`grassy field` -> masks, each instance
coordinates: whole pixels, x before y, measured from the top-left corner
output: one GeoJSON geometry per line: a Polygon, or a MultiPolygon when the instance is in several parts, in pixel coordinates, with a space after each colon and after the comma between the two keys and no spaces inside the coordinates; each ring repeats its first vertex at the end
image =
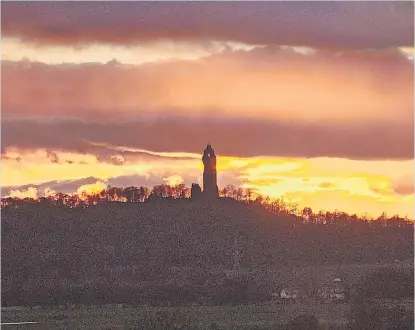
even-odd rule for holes
{"type": "MultiPolygon", "coordinates": [[[[284,324],[291,319],[302,314],[311,314],[317,317],[323,329],[346,329],[350,307],[349,303],[329,304],[317,303],[313,302],[307,303],[303,302],[284,304],[279,301],[272,301],[264,304],[240,306],[205,306],[152,308],[151,311],[161,310],[184,315],[190,318],[195,329],[216,329],[237,330],[284,329],[284,324]],[[213,323],[217,324],[216,328],[210,327],[213,323]]],[[[76,306],[69,308],[63,306],[52,308],[2,308],[1,319],[3,329],[127,329],[141,329],[133,325],[140,321],[140,315],[147,307],[117,307],[117,305],[108,305],[103,307],[93,306],[76,306]],[[25,321],[40,322],[36,324],[14,325],[4,325],[4,323],[25,321]]],[[[302,282],[312,280],[317,285],[326,282],[330,282],[336,276],[346,280],[354,287],[361,279],[382,267],[387,267],[407,269],[413,267],[413,263],[402,262],[388,265],[364,265],[360,264],[343,266],[303,266],[282,267],[276,270],[268,272],[267,277],[274,283],[282,283],[287,285],[299,286],[302,282]]],[[[413,309],[413,300],[407,301],[383,301],[376,302],[377,305],[394,306],[398,304],[409,310],[413,309]]]]}
{"type": "MultiPolygon", "coordinates": [[[[296,303],[288,304],[283,304],[276,302],[264,304],[241,306],[209,306],[181,307],[175,308],[171,307],[165,308],[170,311],[177,312],[190,318],[195,326],[208,329],[212,323],[216,323],[220,329],[277,329],[285,322],[294,317],[303,313],[312,314],[318,316],[322,324],[333,325],[343,325],[347,323],[348,304],[313,304],[308,305],[296,303]]],[[[4,329],[132,329],[131,325],[139,319],[140,311],[145,308],[132,307],[120,308],[116,306],[93,307],[81,306],[73,309],[61,308],[50,308],[39,310],[26,308],[18,309],[2,309],[2,323],[13,322],[34,321],[40,323],[27,325],[3,325],[4,329]]]]}
{"type": "MultiPolygon", "coordinates": [[[[200,329],[215,329],[209,326],[215,323],[218,329],[234,330],[263,329],[284,329],[284,324],[292,318],[302,314],[312,314],[318,317],[323,329],[345,329],[347,325],[349,309],[349,304],[309,304],[299,303],[283,304],[276,301],[263,304],[240,306],[202,306],[180,307],[150,308],[150,311],[167,311],[174,314],[188,317],[195,328],[200,329]]],[[[39,324],[13,325],[2,325],[2,329],[139,329],[133,325],[140,321],[140,314],[148,307],[119,307],[112,305],[99,307],[79,306],[72,308],[63,307],[38,309],[30,308],[2,308],[2,323],[33,321],[39,324]]],[[[409,301],[393,302],[382,302],[390,306],[398,304],[410,310],[413,306],[413,300],[409,301]]]]}

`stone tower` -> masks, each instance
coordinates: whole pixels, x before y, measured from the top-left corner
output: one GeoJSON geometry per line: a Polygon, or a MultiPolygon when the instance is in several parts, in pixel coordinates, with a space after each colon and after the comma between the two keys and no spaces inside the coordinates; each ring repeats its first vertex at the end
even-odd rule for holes
{"type": "Polygon", "coordinates": [[[208,144],[203,154],[202,160],[204,165],[203,180],[203,193],[206,197],[210,197],[214,198],[219,196],[217,182],[216,160],[216,156],[214,151],[210,144],[208,144]]]}

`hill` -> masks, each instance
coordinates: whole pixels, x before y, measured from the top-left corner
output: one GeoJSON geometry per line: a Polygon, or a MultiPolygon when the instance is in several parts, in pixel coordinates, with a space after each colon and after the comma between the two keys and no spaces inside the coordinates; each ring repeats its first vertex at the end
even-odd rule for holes
{"type": "Polygon", "coordinates": [[[197,288],[199,296],[207,284],[224,275],[222,271],[233,268],[235,251],[240,250],[240,264],[243,269],[258,272],[289,265],[309,264],[318,265],[361,263],[388,263],[397,260],[413,260],[413,227],[396,228],[382,227],[359,223],[347,225],[303,225],[290,216],[277,216],[256,205],[248,205],[229,198],[221,198],[213,203],[185,199],[165,200],[141,203],[105,203],[84,208],[71,208],[35,204],[2,211],[2,301],[4,305],[52,303],[74,301],[126,301],[137,299],[144,301],[155,295],[168,292],[167,288],[197,288]]]}

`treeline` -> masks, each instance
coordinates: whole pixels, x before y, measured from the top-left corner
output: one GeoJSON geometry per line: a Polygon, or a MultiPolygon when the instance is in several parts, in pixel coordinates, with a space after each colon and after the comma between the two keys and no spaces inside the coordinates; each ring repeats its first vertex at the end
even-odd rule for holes
{"type": "MultiPolygon", "coordinates": [[[[89,193],[73,194],[57,193],[48,197],[32,198],[28,198],[6,197],[1,199],[1,207],[4,209],[13,209],[24,207],[37,205],[42,206],[54,206],[72,208],[84,208],[94,205],[106,203],[139,203],[179,199],[191,199],[191,189],[184,184],[173,185],[162,184],[154,186],[152,189],[143,186],[139,187],[131,186],[123,188],[117,187],[109,187],[97,193],[89,193]]],[[[246,204],[251,204],[258,205],[272,214],[291,217],[293,223],[314,224],[348,225],[354,223],[368,223],[375,225],[386,227],[404,227],[413,225],[413,220],[397,215],[389,216],[384,212],[377,217],[373,217],[366,215],[349,214],[343,211],[328,211],[320,210],[316,213],[309,207],[300,209],[297,204],[288,202],[281,198],[273,199],[267,196],[260,195],[249,188],[236,187],[232,185],[228,185],[219,190],[220,197],[226,197],[231,198],[246,204]]]]}

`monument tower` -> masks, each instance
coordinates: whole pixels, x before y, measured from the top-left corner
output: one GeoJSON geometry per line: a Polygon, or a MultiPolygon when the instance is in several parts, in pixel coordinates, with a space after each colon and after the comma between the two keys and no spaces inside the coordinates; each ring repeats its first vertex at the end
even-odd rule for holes
{"type": "Polygon", "coordinates": [[[203,180],[203,193],[205,197],[209,197],[214,198],[219,196],[217,182],[216,160],[216,156],[214,151],[210,144],[208,144],[203,154],[202,160],[204,165],[203,180]]]}

